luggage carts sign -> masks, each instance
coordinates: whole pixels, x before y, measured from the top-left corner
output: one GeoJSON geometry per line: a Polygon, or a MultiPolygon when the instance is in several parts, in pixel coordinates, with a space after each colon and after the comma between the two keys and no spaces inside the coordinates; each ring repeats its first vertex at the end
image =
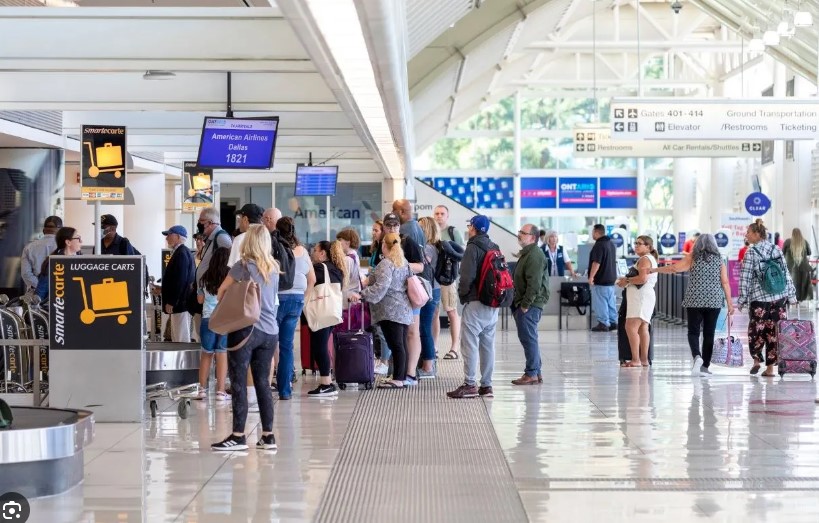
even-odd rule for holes
{"type": "Polygon", "coordinates": [[[81,161],[81,199],[88,200],[123,201],[126,183],[126,128],[122,126],[108,126],[82,125],[81,161]]]}
{"type": "Polygon", "coordinates": [[[141,350],[143,345],[144,313],[143,309],[144,261],[142,256],[51,256],[49,262],[50,286],[49,290],[50,328],[50,346],[52,350],[141,350]]]}
{"type": "Polygon", "coordinates": [[[182,182],[182,213],[195,213],[204,208],[213,206],[214,191],[213,188],[213,170],[204,168],[197,167],[196,162],[184,162],[182,182]]]}

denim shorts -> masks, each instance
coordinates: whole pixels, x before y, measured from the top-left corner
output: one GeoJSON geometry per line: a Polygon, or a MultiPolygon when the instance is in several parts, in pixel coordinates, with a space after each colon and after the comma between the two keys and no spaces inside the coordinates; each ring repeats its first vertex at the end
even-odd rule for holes
{"type": "Polygon", "coordinates": [[[415,316],[419,316],[420,314],[421,308],[417,308],[419,309],[412,309],[413,315],[415,316]]]}
{"type": "Polygon", "coordinates": [[[201,347],[204,352],[209,354],[226,352],[226,348],[227,336],[217,334],[208,329],[209,318],[202,318],[200,328],[201,347]]]}

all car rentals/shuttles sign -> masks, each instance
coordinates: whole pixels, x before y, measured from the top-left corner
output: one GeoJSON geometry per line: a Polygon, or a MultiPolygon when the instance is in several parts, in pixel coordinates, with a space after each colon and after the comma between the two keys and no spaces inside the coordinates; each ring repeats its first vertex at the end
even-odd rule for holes
{"type": "Polygon", "coordinates": [[[759,157],[762,149],[760,141],[680,140],[676,139],[668,140],[659,139],[655,140],[627,139],[612,140],[611,125],[587,126],[575,128],[573,132],[574,146],[574,157],[580,158],[627,157],[631,158],[666,157],[759,157]]]}

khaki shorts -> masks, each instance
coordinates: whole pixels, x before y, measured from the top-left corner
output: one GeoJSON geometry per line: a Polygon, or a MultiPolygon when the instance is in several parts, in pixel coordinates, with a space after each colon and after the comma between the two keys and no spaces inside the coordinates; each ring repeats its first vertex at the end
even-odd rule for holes
{"type": "Polygon", "coordinates": [[[444,286],[441,287],[441,306],[445,312],[448,312],[457,309],[458,304],[457,283],[452,285],[444,286]]]}

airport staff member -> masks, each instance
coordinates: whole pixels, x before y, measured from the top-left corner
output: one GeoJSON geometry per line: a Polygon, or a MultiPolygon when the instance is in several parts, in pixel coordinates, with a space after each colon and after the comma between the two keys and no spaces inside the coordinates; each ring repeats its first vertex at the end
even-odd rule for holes
{"type": "Polygon", "coordinates": [[[25,286],[26,292],[31,292],[36,289],[43,264],[47,257],[56,250],[56,241],[55,237],[56,233],[63,225],[62,218],[55,216],[50,216],[45,219],[42,231],[43,237],[33,241],[26,245],[23,250],[21,256],[21,275],[25,286]]]}

